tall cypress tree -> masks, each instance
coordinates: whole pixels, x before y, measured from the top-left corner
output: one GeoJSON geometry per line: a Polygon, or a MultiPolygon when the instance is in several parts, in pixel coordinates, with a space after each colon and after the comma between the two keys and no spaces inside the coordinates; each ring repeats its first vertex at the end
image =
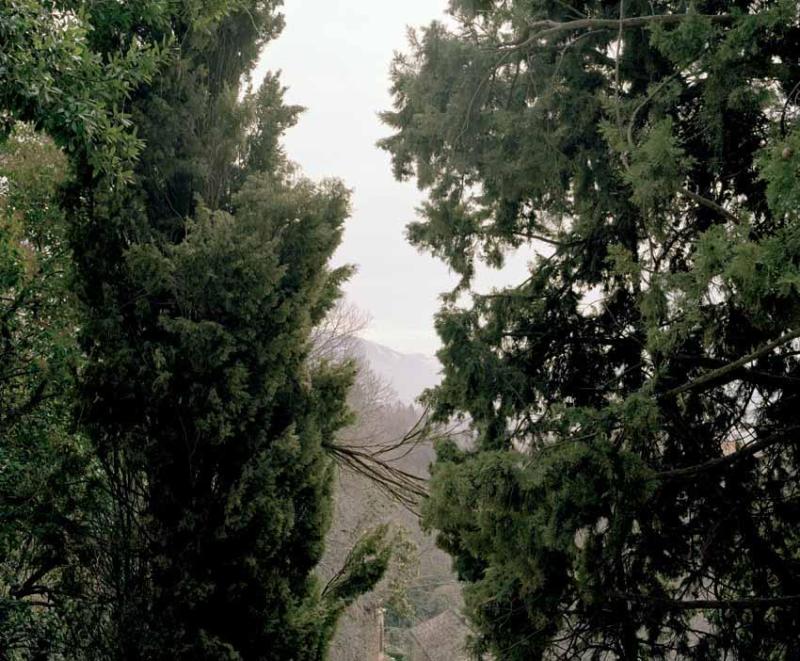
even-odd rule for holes
{"type": "Polygon", "coordinates": [[[32,66],[13,69],[1,88],[5,108],[51,132],[73,157],[76,175],[65,194],[81,311],[80,337],[86,360],[79,379],[78,421],[91,440],[113,500],[110,536],[96,585],[108,607],[97,624],[106,635],[84,658],[161,659],[321,659],[341,608],[378,580],[388,560],[381,534],[370,535],[356,549],[336,581],[322,591],[313,576],[329,520],[332,463],[324,447],[349,417],[343,400],[352,377],[350,367],[308,361],[310,332],[333,304],[349,268],[328,268],[348,212],[348,191],[337,181],[315,184],[299,177],[281,153],[278,139],[300,110],[283,104],[281,83],[271,75],[257,91],[242,88],[262,46],[281,31],[278,1],[178,2],[174,3],[126,2],[5,3],[1,33],[32,66]],[[96,82],[97,101],[65,122],[58,104],[31,102],[28,75],[33,64],[46,72],[67,103],[85,99],[75,82],[96,82]],[[42,30],[61,50],[74,49],[79,68],[37,51],[14,13],[22,6],[24,20],[38,12],[51,23],[42,30]],[[76,31],[75,43],[65,43],[60,21],[76,31]]]}
{"type": "Polygon", "coordinates": [[[475,428],[475,447],[441,444],[425,515],[464,579],[467,610],[478,632],[475,647],[497,659],[580,658],[796,658],[800,607],[798,439],[800,274],[800,18],[795,0],[716,2],[479,1],[451,0],[452,28],[437,22],[412,38],[411,53],[397,58],[392,75],[396,109],[383,117],[396,132],[381,144],[391,152],[397,177],[415,177],[429,195],[420,219],[408,228],[411,242],[443,258],[463,279],[437,317],[445,382],[430,395],[439,419],[466,414],[475,428]],[[497,266],[513,248],[531,254],[530,278],[486,296],[470,289],[477,259],[497,266]]]}
{"type": "MultiPolygon", "coordinates": [[[[119,619],[125,658],[246,659],[321,659],[343,600],[352,599],[354,571],[337,588],[322,595],[311,572],[320,558],[329,519],[331,464],[323,446],[348,419],[344,398],[352,377],[348,368],[308,364],[309,333],[333,304],[349,269],[330,270],[327,264],[339,241],[348,209],[348,192],[336,181],[316,185],[295,176],[279,151],[277,139],[299,111],[282,103],[282,91],[274,76],[240,102],[240,83],[253,66],[262,45],[278,33],[283,23],[273,1],[223,4],[217,13],[171,17],[170,27],[181,52],[155,85],[140,90],[131,102],[130,113],[144,143],[134,186],[95,198],[86,224],[78,229],[75,242],[89,315],[85,335],[90,364],[86,369],[84,419],[106,464],[133,478],[130,492],[142,509],[142,546],[151,580],[129,577],[143,588],[119,619]]],[[[365,587],[378,578],[386,559],[363,556],[356,582],[375,571],[365,587]]],[[[97,49],[117,48],[116,38],[130,28],[122,23],[96,35],[97,49]]]]}

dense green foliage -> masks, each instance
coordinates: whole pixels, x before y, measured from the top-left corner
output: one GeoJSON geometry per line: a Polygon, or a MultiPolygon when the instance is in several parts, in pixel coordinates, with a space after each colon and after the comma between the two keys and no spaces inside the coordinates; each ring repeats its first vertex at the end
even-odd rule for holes
{"type": "Polygon", "coordinates": [[[383,117],[396,132],[381,144],[392,153],[397,177],[415,177],[429,195],[420,220],[409,227],[410,241],[444,259],[463,279],[438,316],[445,381],[431,396],[439,419],[467,415],[477,435],[474,447],[441,444],[425,518],[465,579],[467,612],[478,631],[474,647],[499,659],[578,658],[794,659],[800,616],[800,512],[798,432],[800,304],[800,10],[795,0],[716,2],[475,1],[450,0],[451,27],[435,23],[412,38],[411,54],[399,57],[393,70],[395,109],[383,117]],[[470,290],[477,259],[495,266],[518,247],[532,256],[529,279],[486,296],[470,290]]]}
{"type": "Polygon", "coordinates": [[[0,4],[0,112],[8,134],[20,119],[52,137],[68,159],[38,133],[6,144],[0,251],[4,366],[0,386],[0,495],[0,641],[2,658],[153,659],[322,659],[342,608],[380,579],[389,559],[384,530],[376,530],[355,547],[336,584],[323,591],[313,576],[330,518],[332,459],[325,448],[350,417],[344,399],[353,377],[351,365],[309,360],[311,331],[329,311],[350,268],[328,268],[349,209],[348,192],[339,182],[312,183],[297,175],[280,150],[279,137],[296,119],[300,108],[285,105],[279,78],[270,74],[258,90],[250,90],[248,77],[262,46],[283,28],[277,1],[184,2],[43,2],[11,0],[0,4]],[[38,153],[41,163],[26,163],[20,152],[38,153]]]}
{"type": "Polygon", "coordinates": [[[129,117],[121,109],[130,92],[138,85],[151,79],[164,57],[162,48],[167,42],[136,39],[136,32],[129,32],[113,51],[101,53],[91,47],[90,38],[98,27],[112,20],[140,15],[143,20],[152,21],[166,14],[165,3],[132,2],[116,6],[101,2],[42,2],[38,0],[3,0],[0,5],[0,133],[7,134],[19,119],[31,122],[51,136],[74,158],[85,161],[100,174],[116,180],[126,180],[131,176],[130,165],[142,146],[131,129],[129,117]]]}
{"type": "MultiPolygon", "coordinates": [[[[395,109],[383,115],[395,133],[384,141],[399,178],[415,177],[429,195],[409,240],[443,259],[462,278],[437,317],[445,382],[429,396],[436,424],[460,415],[472,425],[474,442],[440,442],[424,517],[461,574],[477,655],[512,660],[551,658],[797,659],[796,632],[800,627],[800,407],[800,8],[796,0],[738,1],[450,0],[451,24],[434,24],[417,35],[393,69],[395,109]],[[497,267],[515,249],[531,255],[528,279],[486,295],[472,285],[478,261],[497,267]]],[[[335,445],[336,434],[353,420],[345,402],[355,367],[312,346],[351,269],[329,267],[349,211],[349,193],[341,183],[306,181],[281,152],[280,138],[302,110],[286,103],[276,74],[253,90],[249,76],[258,54],[283,29],[279,0],[0,0],[0,659],[322,660],[343,610],[384,576],[390,556],[387,527],[366,533],[324,587],[314,575],[331,517],[333,456],[365,471],[359,446],[335,445]]],[[[410,486],[379,462],[388,491],[410,486]]]]}
{"type": "Polygon", "coordinates": [[[92,572],[88,560],[93,550],[91,523],[103,499],[86,439],[75,432],[71,414],[75,396],[75,371],[81,362],[74,327],[77,317],[70,285],[71,266],[66,241],[66,222],[57,202],[57,189],[69,171],[64,157],[54,145],[21,124],[0,149],[0,330],[0,504],[0,648],[8,655],[35,655],[73,642],[87,616],[85,599],[92,572]],[[62,605],[56,612],[35,605],[57,600],[62,605]]]}

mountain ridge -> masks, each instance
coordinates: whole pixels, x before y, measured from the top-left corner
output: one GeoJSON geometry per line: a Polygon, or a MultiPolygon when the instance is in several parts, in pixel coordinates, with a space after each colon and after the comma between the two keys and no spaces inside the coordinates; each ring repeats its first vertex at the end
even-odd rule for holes
{"type": "Polygon", "coordinates": [[[414,404],[423,391],[438,384],[441,379],[441,365],[436,357],[418,353],[403,353],[385,345],[359,337],[354,342],[354,349],[357,357],[365,361],[376,375],[388,384],[396,394],[399,401],[405,404],[414,404]]]}

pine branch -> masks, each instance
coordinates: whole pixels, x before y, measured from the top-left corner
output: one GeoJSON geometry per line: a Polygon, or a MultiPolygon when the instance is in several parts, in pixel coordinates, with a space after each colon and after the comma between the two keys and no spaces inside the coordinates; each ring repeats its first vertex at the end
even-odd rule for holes
{"type": "MultiPolygon", "coordinates": [[[[618,33],[616,45],[615,62],[615,112],[618,132],[623,135],[623,125],[621,112],[620,93],[622,87],[620,81],[620,63],[624,38],[625,18],[625,7],[624,0],[620,0],[620,4],[618,24],[618,33]]],[[[621,155],[622,161],[626,169],[629,167],[627,155],[624,151],[621,155]]]]}
{"type": "MultiPolygon", "coordinates": [[[[767,371],[748,368],[741,368],[728,375],[738,380],[757,385],[769,386],[777,388],[800,388],[800,377],[786,374],[777,374],[767,371]]],[[[688,354],[675,354],[674,358],[679,361],[715,369],[727,365],[726,361],[703,356],[688,354]]]]}
{"type": "Polygon", "coordinates": [[[665,606],[672,609],[683,610],[754,610],[778,607],[794,607],[800,604],[800,595],[791,595],[775,597],[755,597],[738,599],[722,600],[701,599],[689,600],[671,599],[645,595],[623,593],[619,595],[622,599],[635,602],[649,602],[665,606]]]}
{"type": "Polygon", "coordinates": [[[535,21],[528,24],[527,29],[523,35],[515,41],[504,45],[503,49],[514,50],[519,50],[547,37],[564,32],[588,29],[601,30],[614,30],[646,27],[653,24],[666,25],[673,25],[678,24],[689,18],[701,18],[711,22],[724,24],[732,22],[734,18],[731,14],[688,14],[679,14],[651,15],[629,17],[620,19],[585,18],[562,22],[550,20],[535,21]]]}
{"type": "Polygon", "coordinates": [[[638,115],[666,86],[680,75],[680,69],[669,76],[663,79],[637,106],[634,110],[629,121],[626,135],[629,146],[633,149],[635,145],[633,133],[638,115]]]}
{"type": "Polygon", "coordinates": [[[756,359],[789,342],[800,337],[800,330],[796,330],[785,334],[779,338],[761,347],[737,360],[715,370],[711,371],[682,385],[665,392],[662,397],[674,397],[691,390],[699,388],[726,376],[756,359]]]}
{"type": "Polygon", "coordinates": [[[46,391],[49,384],[48,379],[43,379],[37,386],[34,391],[26,401],[17,407],[12,409],[4,416],[2,416],[3,424],[9,426],[15,423],[30,413],[41,403],[55,395],[47,396],[46,391]]]}
{"type": "Polygon", "coordinates": [[[761,451],[779,443],[785,439],[787,434],[800,430],[799,426],[793,426],[770,435],[758,441],[752,442],[737,451],[709,461],[691,466],[658,472],[657,477],[665,480],[690,478],[702,473],[722,468],[754,455],[761,451]]]}
{"type": "Polygon", "coordinates": [[[740,218],[712,200],[686,189],[682,189],[678,192],[700,205],[715,211],[726,219],[737,225],[741,225],[742,221],[740,218]]]}
{"type": "Polygon", "coordinates": [[[53,559],[43,562],[41,566],[35,571],[20,585],[11,586],[9,594],[16,599],[22,599],[30,596],[39,595],[47,596],[50,592],[49,587],[39,584],[39,581],[52,571],[58,567],[59,563],[53,559]]]}

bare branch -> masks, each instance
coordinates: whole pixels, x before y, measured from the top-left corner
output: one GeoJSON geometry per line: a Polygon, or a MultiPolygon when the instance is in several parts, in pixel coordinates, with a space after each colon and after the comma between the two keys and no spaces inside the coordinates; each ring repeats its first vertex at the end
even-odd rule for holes
{"type": "Polygon", "coordinates": [[[339,463],[350,470],[370,480],[391,497],[417,516],[419,503],[427,496],[426,479],[408,472],[377,456],[373,453],[365,452],[357,448],[340,445],[334,443],[325,446],[339,463]]]}
{"type": "Polygon", "coordinates": [[[312,330],[311,339],[311,349],[309,359],[314,363],[325,360],[340,361],[352,358],[357,334],[369,325],[369,315],[360,310],[356,306],[340,301],[326,316],[321,323],[312,330]]]}

